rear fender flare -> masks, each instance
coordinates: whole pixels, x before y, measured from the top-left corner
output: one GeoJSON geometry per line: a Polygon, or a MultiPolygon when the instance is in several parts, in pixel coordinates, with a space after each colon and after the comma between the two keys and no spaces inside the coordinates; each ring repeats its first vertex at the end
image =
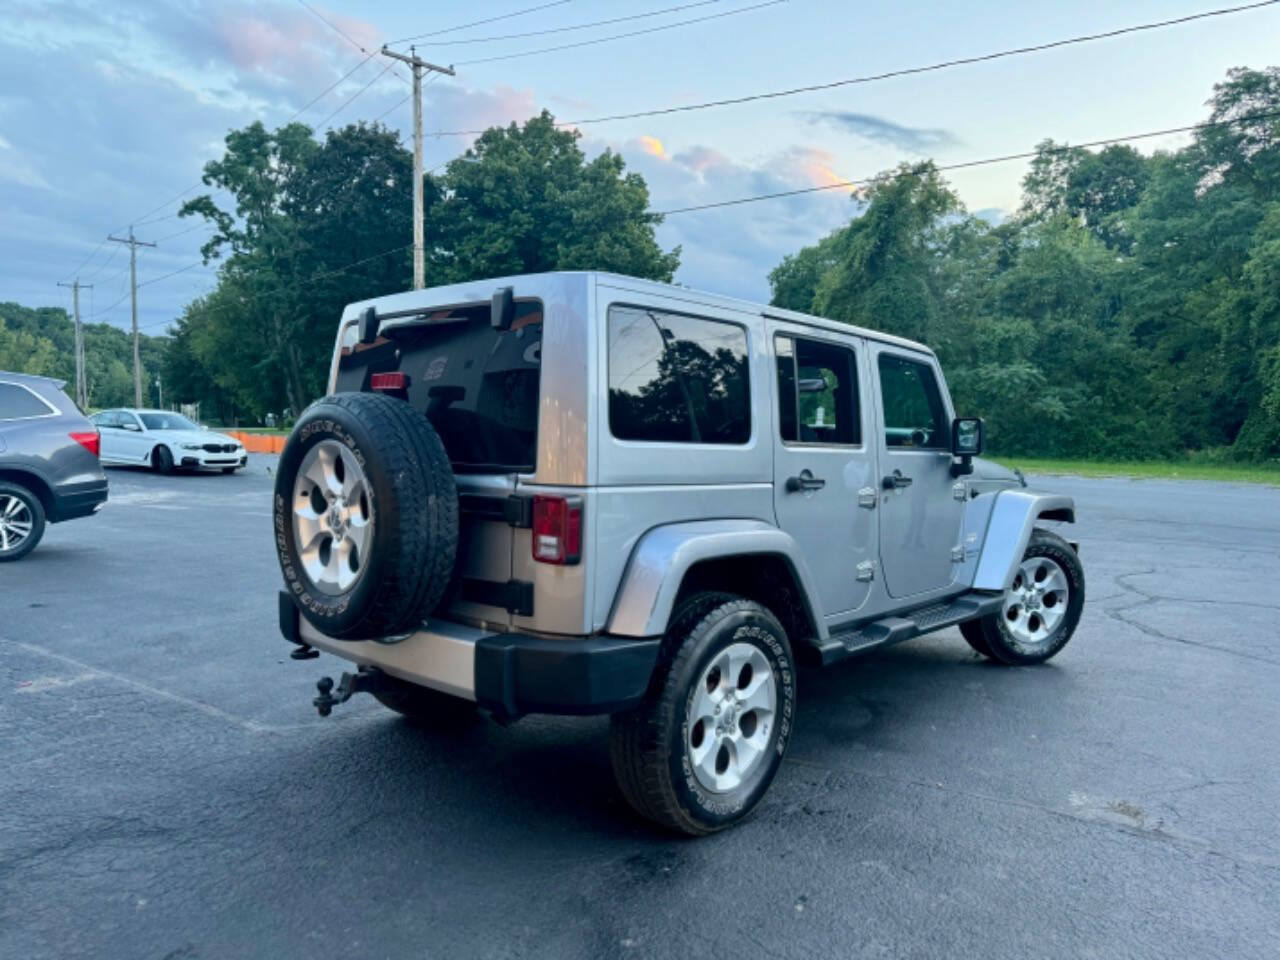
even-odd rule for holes
{"type": "MultiPolygon", "coordinates": [[[[1011,584],[1037,522],[1042,519],[1075,521],[1074,500],[1067,495],[1038,493],[1028,490],[1002,490],[994,494],[972,583],[973,589],[1005,592],[1011,584]]],[[[970,502],[970,510],[978,508],[980,504],[975,500],[970,502]]]]}
{"type": "Polygon", "coordinates": [[[822,641],[827,633],[821,610],[815,604],[816,593],[813,581],[798,545],[789,534],[763,521],[742,519],[682,522],[653,528],[643,535],[633,550],[623,575],[607,625],[608,634],[630,637],[655,637],[665,632],[686,573],[698,562],[723,557],[760,554],[778,556],[788,563],[802,594],[801,598],[822,641]]]}

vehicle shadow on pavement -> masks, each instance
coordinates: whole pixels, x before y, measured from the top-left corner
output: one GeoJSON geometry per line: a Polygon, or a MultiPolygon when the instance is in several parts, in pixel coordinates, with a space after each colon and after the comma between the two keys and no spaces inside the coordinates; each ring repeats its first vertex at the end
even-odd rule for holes
{"type": "MultiPolygon", "coordinates": [[[[554,854],[552,838],[566,831],[594,833],[599,840],[640,835],[677,839],[633,815],[614,784],[608,750],[608,719],[533,716],[505,728],[482,715],[456,729],[436,729],[389,714],[327,731],[323,742],[329,763],[342,770],[342,809],[329,810],[335,829],[348,829],[354,819],[363,831],[385,831],[388,843],[430,834],[446,845],[502,823],[517,845],[538,847],[546,857],[554,854]]],[[[987,736],[999,706],[993,698],[1007,681],[1018,681],[1033,697],[1071,681],[1068,672],[1053,667],[1010,669],[980,661],[958,637],[908,644],[832,668],[800,671],[797,721],[788,754],[803,763],[839,766],[870,756],[924,754],[941,748],[937,724],[946,723],[946,742],[987,736]]],[[[786,801],[789,763],[783,763],[779,788],[766,795],[762,810],[786,801]]],[[[300,754],[298,763],[315,763],[314,753],[300,754]]]]}

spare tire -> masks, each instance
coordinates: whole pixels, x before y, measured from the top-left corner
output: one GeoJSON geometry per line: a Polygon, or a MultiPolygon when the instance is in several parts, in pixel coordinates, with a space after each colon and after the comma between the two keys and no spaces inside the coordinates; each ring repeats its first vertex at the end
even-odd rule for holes
{"type": "Polygon", "coordinates": [[[448,587],[454,567],[458,536],[458,501],[451,465],[441,440],[425,416],[404,401],[373,393],[344,393],[312,403],[297,422],[281,456],[276,477],[273,518],[278,557],[287,588],[304,617],[322,633],[341,640],[376,639],[414,629],[432,612],[448,587]]]}

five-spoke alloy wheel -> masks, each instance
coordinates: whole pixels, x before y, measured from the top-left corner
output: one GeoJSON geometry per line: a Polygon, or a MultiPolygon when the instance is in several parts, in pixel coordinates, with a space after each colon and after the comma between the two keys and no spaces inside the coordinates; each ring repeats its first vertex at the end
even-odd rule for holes
{"type": "Polygon", "coordinates": [[[45,515],[41,502],[32,491],[13,483],[0,482],[0,562],[17,560],[33,550],[43,535],[45,524],[45,515]]]}

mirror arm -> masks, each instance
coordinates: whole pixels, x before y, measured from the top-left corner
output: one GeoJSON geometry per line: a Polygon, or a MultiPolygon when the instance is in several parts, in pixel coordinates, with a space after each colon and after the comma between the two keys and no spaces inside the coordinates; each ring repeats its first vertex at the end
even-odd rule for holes
{"type": "Polygon", "coordinates": [[[971,455],[962,455],[957,463],[954,459],[950,468],[951,477],[956,478],[969,475],[973,473],[974,469],[971,455]]]}

